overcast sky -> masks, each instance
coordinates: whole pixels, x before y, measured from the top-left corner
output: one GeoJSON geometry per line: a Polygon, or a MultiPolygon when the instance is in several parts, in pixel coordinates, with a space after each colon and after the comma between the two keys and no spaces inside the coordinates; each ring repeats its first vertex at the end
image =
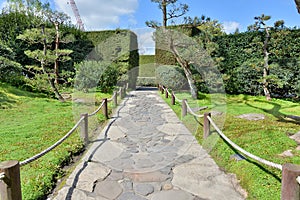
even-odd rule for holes
{"type": "MultiPolygon", "coordinates": [[[[254,17],[262,14],[271,15],[272,17],[272,22],[283,19],[288,27],[300,26],[300,16],[297,12],[295,5],[294,0],[178,0],[179,2],[189,4],[189,11],[187,15],[192,17],[204,15],[217,20],[223,24],[224,30],[228,33],[235,31],[237,28],[241,31],[245,31],[250,24],[254,23],[254,17]]],[[[86,30],[100,30],[122,28],[134,30],[138,30],[139,34],[143,34],[141,37],[145,46],[150,45],[149,49],[153,48],[153,41],[151,44],[151,35],[149,32],[151,29],[146,28],[145,21],[150,20],[155,20],[160,22],[162,17],[161,13],[156,4],[151,2],[151,0],[75,0],[77,6],[86,30]]],[[[41,0],[44,1],[49,1],[52,7],[58,10],[66,13],[71,17],[74,24],[76,24],[75,18],[68,0],[41,0]]],[[[6,1],[4,0],[0,0],[2,4],[6,1]]]]}

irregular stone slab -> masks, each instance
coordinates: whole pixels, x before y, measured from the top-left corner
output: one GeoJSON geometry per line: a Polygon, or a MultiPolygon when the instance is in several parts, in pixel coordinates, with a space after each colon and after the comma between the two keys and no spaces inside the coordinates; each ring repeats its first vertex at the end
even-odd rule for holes
{"type": "Polygon", "coordinates": [[[171,113],[165,113],[161,115],[161,118],[165,119],[168,123],[181,123],[179,119],[178,118],[175,113],[169,112],[171,113]]]}
{"type": "Polygon", "coordinates": [[[282,153],[278,155],[280,156],[285,157],[293,157],[294,156],[292,152],[292,150],[287,150],[282,153]]]}
{"type": "Polygon", "coordinates": [[[137,182],[162,182],[171,177],[158,171],[154,171],[156,172],[140,173],[132,173],[128,172],[124,173],[124,176],[130,178],[132,181],[137,182]]]}
{"type": "Polygon", "coordinates": [[[300,143],[300,132],[297,132],[297,133],[289,137],[289,138],[295,140],[299,145],[300,143]]]}
{"type": "Polygon", "coordinates": [[[94,154],[92,160],[101,162],[105,162],[113,160],[118,157],[119,157],[122,152],[124,151],[124,147],[119,144],[114,142],[107,141],[103,143],[97,150],[98,153],[94,154]]]}
{"type": "Polygon", "coordinates": [[[157,127],[157,131],[158,130],[169,135],[174,136],[181,134],[190,134],[189,132],[183,124],[174,124],[168,123],[157,127]]]}
{"type": "Polygon", "coordinates": [[[194,197],[189,193],[185,192],[181,190],[168,190],[166,191],[161,191],[153,194],[151,200],[194,200],[194,197]]]}
{"type": "Polygon", "coordinates": [[[137,195],[132,192],[124,192],[126,193],[122,193],[117,199],[118,200],[147,200],[147,199],[137,195]]]}
{"type": "Polygon", "coordinates": [[[136,186],[135,184],[134,191],[137,193],[141,195],[146,196],[153,193],[154,191],[154,187],[150,184],[137,184],[136,186]]]}
{"type": "Polygon", "coordinates": [[[110,140],[117,140],[117,139],[126,137],[126,134],[127,130],[126,129],[119,126],[111,126],[109,130],[108,138],[110,138],[110,140]]]}
{"type": "Polygon", "coordinates": [[[141,168],[150,168],[156,165],[150,160],[148,159],[139,159],[137,160],[136,160],[135,164],[136,168],[140,169],[141,168]]]}
{"type": "Polygon", "coordinates": [[[111,199],[116,199],[122,192],[123,191],[121,186],[120,185],[117,181],[112,181],[106,180],[108,181],[102,181],[97,183],[94,189],[94,193],[98,195],[100,195],[106,198],[111,199]]]}
{"type": "Polygon", "coordinates": [[[133,189],[133,182],[129,180],[122,180],[118,182],[122,185],[123,188],[123,191],[132,191],[133,189]]]}
{"type": "Polygon", "coordinates": [[[66,183],[67,185],[72,186],[75,184],[76,188],[90,192],[94,191],[93,190],[94,184],[97,180],[103,180],[110,174],[111,170],[107,167],[99,163],[89,162],[88,162],[86,166],[84,164],[78,171],[74,171],[67,180],[66,183]],[[78,177],[78,181],[74,182],[77,178],[75,177],[78,177]]]}
{"type": "Polygon", "coordinates": [[[65,199],[72,200],[80,200],[78,199],[87,200],[110,200],[106,198],[101,196],[93,197],[95,196],[89,196],[83,191],[79,190],[75,188],[76,189],[70,189],[69,187],[65,187],[61,189],[56,197],[52,198],[52,200],[67,200],[65,199]]]}
{"type": "Polygon", "coordinates": [[[239,118],[250,120],[263,120],[265,119],[265,115],[256,113],[250,113],[246,114],[243,114],[236,117],[239,118]]]}
{"type": "Polygon", "coordinates": [[[220,170],[211,158],[207,158],[202,160],[194,160],[188,163],[183,164],[175,167],[173,171],[174,175],[173,174],[172,184],[177,187],[205,199],[218,200],[228,199],[233,200],[240,200],[244,199],[240,193],[235,190],[230,177],[220,170]]]}
{"type": "Polygon", "coordinates": [[[117,181],[123,179],[123,173],[121,171],[113,170],[112,170],[108,177],[107,176],[106,180],[112,180],[117,181]]]}
{"type": "Polygon", "coordinates": [[[152,161],[156,163],[159,162],[163,161],[164,159],[164,157],[159,153],[150,153],[149,156],[152,161]]]}

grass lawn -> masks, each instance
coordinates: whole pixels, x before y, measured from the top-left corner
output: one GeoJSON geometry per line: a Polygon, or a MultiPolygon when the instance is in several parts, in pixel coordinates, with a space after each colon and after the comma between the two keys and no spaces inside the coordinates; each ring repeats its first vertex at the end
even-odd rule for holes
{"type": "MultiPolygon", "coordinates": [[[[296,142],[289,138],[287,134],[293,134],[300,131],[299,122],[293,120],[285,117],[287,115],[291,115],[300,116],[300,107],[299,102],[294,102],[286,100],[274,99],[270,101],[266,101],[264,97],[257,97],[245,95],[226,95],[222,96],[223,105],[210,99],[222,99],[214,97],[217,95],[211,95],[203,94],[201,99],[196,102],[191,100],[190,95],[186,93],[181,93],[176,96],[180,99],[186,99],[194,104],[198,104],[199,107],[207,105],[208,109],[199,113],[209,112],[210,110],[214,110],[221,106],[224,112],[222,116],[220,116],[223,133],[238,145],[253,154],[270,161],[281,164],[287,163],[300,164],[300,151],[295,150],[297,146],[296,142]],[[257,113],[265,115],[265,120],[251,121],[245,119],[237,118],[238,114],[257,113]],[[287,150],[292,150],[294,157],[283,157],[278,155],[287,150]]],[[[237,153],[219,137],[212,128],[212,134],[207,140],[203,140],[203,119],[196,119],[199,121],[195,127],[195,118],[189,115],[182,119],[188,128],[194,132],[200,144],[210,152],[210,154],[221,168],[227,172],[236,174],[242,187],[247,190],[249,200],[257,199],[261,200],[280,199],[281,183],[281,171],[264,165],[250,159],[239,161],[230,158],[232,155],[237,153]]],[[[171,106],[176,113],[180,116],[181,112],[181,105],[171,106]]],[[[166,100],[170,105],[170,99],[166,100]]],[[[218,116],[212,119],[217,120],[218,116]]]]}
{"type": "MultiPolygon", "coordinates": [[[[0,162],[10,160],[17,160],[22,161],[38,153],[52,145],[69,131],[76,123],[73,111],[74,107],[71,102],[62,103],[44,96],[26,92],[16,89],[5,84],[0,83],[0,136],[1,140],[0,145],[0,162]]],[[[25,166],[21,167],[21,178],[23,199],[43,199],[47,193],[51,191],[57,179],[63,175],[62,166],[70,162],[71,156],[81,152],[84,148],[78,132],[76,132],[58,147],[43,157],[25,166]]],[[[105,97],[110,97],[112,94],[99,94],[95,97],[99,101],[105,97]]],[[[98,123],[105,120],[102,114],[97,114],[98,123]]]]}

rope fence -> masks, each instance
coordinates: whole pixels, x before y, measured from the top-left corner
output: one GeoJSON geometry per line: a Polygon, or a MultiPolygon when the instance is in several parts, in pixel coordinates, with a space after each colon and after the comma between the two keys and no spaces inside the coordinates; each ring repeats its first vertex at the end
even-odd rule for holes
{"type": "Polygon", "coordinates": [[[210,116],[207,116],[207,118],[211,124],[222,138],[227,142],[235,149],[242,153],[250,158],[251,158],[265,165],[282,170],[282,165],[271,162],[267,160],[261,158],[250,153],[246,151],[242,148],[240,147],[229,139],[218,127],[211,118],[210,116]]]}
{"type": "Polygon", "coordinates": [[[77,129],[80,124],[84,119],[84,117],[81,117],[80,119],[68,133],[54,144],[48,148],[38,154],[37,154],[32,157],[20,162],[20,166],[23,166],[32,162],[38,159],[48,153],[52,150],[58,146],[68,138],[70,137],[73,132],[77,129]]]}
{"type": "Polygon", "coordinates": [[[20,176],[20,167],[24,166],[28,164],[37,160],[51,151],[61,144],[73,134],[77,128],[81,125],[81,137],[84,141],[85,147],[88,143],[88,118],[95,115],[102,109],[107,120],[108,118],[108,105],[107,107],[108,102],[113,101],[115,106],[117,106],[117,97],[119,94],[121,99],[126,96],[126,90],[128,86],[124,86],[119,88],[119,90],[114,92],[113,96],[109,99],[103,99],[99,107],[95,111],[90,114],[86,113],[81,115],[80,119],[77,122],[72,129],[59,140],[50,147],[31,157],[21,162],[13,160],[14,161],[7,161],[0,163],[0,199],[18,200],[22,198],[20,176]]]}
{"type": "Polygon", "coordinates": [[[247,157],[267,166],[280,170],[282,172],[281,189],[281,200],[300,200],[300,166],[298,165],[287,163],[282,165],[277,163],[275,163],[259,157],[248,152],[236,144],[227,137],[220,129],[216,124],[211,117],[211,113],[204,113],[204,115],[199,115],[194,112],[191,108],[186,99],[181,100],[177,98],[173,92],[171,94],[165,86],[159,85],[158,87],[162,94],[166,93],[166,97],[167,99],[169,94],[172,95],[172,103],[174,101],[171,105],[175,105],[175,101],[180,102],[182,105],[182,116],[184,117],[188,112],[194,116],[200,118],[204,117],[203,126],[203,136],[205,140],[210,134],[210,125],[212,125],[219,135],[232,147],[247,157]]]}
{"type": "MultiPolygon", "coordinates": [[[[175,104],[176,101],[182,104],[182,115],[183,117],[187,115],[187,113],[189,113],[195,117],[199,118],[203,118],[204,116],[205,115],[201,115],[197,114],[194,112],[186,99],[181,100],[177,97],[176,96],[173,91],[171,93],[168,88],[164,87],[163,85],[159,85],[160,90],[162,93],[163,95],[165,92],[165,97],[168,98],[169,96],[169,94],[172,98],[172,105],[176,105],[175,104]]],[[[199,111],[207,108],[208,107],[203,107],[199,109],[199,111]]]]}
{"type": "Polygon", "coordinates": [[[204,138],[208,137],[210,133],[210,124],[211,124],[220,136],[232,147],[244,155],[260,163],[270,167],[278,169],[282,172],[281,189],[281,200],[300,200],[300,166],[288,163],[287,163],[283,165],[266,160],[250,153],[245,150],[236,144],[227,137],[220,129],[215,123],[212,119],[210,113],[205,113],[204,116],[204,138]]]}
{"type": "Polygon", "coordinates": [[[97,114],[103,106],[105,102],[106,101],[102,101],[101,105],[92,113],[87,115],[89,116],[90,117],[91,117],[97,114]]]}

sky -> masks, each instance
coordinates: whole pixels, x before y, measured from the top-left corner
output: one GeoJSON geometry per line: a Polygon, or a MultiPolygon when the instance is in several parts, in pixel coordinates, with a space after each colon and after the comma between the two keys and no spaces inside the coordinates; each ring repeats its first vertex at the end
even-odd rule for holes
{"type": "MultiPolygon", "coordinates": [[[[85,28],[87,31],[114,29],[118,28],[123,29],[130,29],[137,33],[139,37],[139,43],[144,45],[141,53],[148,54],[151,50],[153,54],[152,30],[145,25],[145,21],[152,20],[161,22],[162,16],[161,12],[158,8],[158,5],[150,0],[75,0],[77,6],[85,28]]],[[[287,27],[300,27],[300,15],[297,11],[294,0],[178,0],[179,3],[186,3],[189,7],[189,12],[185,15],[193,17],[204,15],[220,22],[223,26],[225,32],[232,33],[238,28],[241,32],[246,31],[248,26],[254,23],[254,17],[262,14],[269,15],[272,17],[269,23],[271,25],[278,20],[284,20],[287,27]]],[[[67,13],[71,18],[73,23],[76,24],[75,17],[68,0],[42,0],[42,2],[48,1],[54,9],[67,13]]],[[[2,7],[6,0],[0,0],[2,7]]]]}

